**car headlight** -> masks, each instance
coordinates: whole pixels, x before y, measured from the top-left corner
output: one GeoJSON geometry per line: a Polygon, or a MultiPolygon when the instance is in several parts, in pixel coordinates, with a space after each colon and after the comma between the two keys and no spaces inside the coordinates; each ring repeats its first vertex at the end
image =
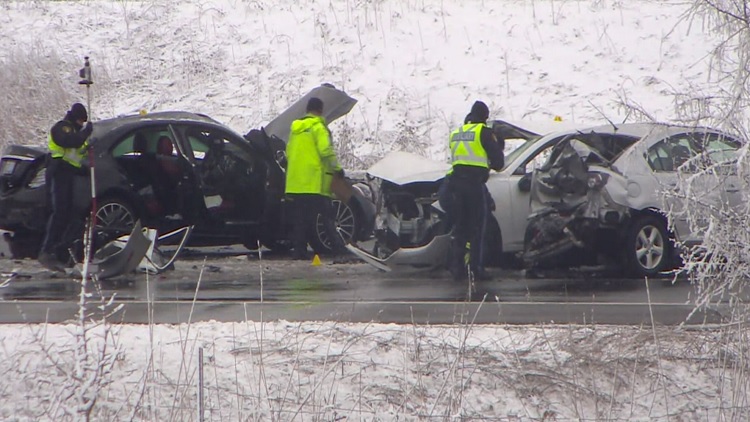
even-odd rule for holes
{"type": "Polygon", "coordinates": [[[42,167],[36,171],[36,173],[32,179],[28,184],[28,188],[33,189],[40,188],[46,184],[46,167],[42,167]]]}

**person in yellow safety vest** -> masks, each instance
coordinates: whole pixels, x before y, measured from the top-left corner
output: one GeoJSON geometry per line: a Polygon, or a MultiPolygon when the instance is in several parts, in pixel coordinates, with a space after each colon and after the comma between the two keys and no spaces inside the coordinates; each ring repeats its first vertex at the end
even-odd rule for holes
{"type": "Polygon", "coordinates": [[[485,244],[484,233],[493,203],[485,184],[488,179],[490,169],[501,170],[504,164],[503,147],[504,140],[498,141],[495,135],[486,125],[489,114],[489,110],[486,104],[477,100],[473,105],[462,126],[450,134],[449,143],[452,166],[441,187],[440,202],[448,214],[448,219],[453,227],[448,267],[455,281],[464,279],[471,272],[476,280],[487,278],[483,265],[485,244]],[[467,270],[464,260],[467,248],[467,243],[471,245],[469,251],[470,257],[467,270]]]}
{"type": "Polygon", "coordinates": [[[345,250],[344,243],[335,226],[331,197],[331,181],[334,176],[343,177],[344,173],[338,161],[330,139],[330,133],[322,116],[324,105],[322,100],[313,96],[308,101],[306,108],[306,115],[292,123],[289,140],[286,147],[286,156],[287,160],[285,194],[288,200],[293,221],[292,235],[294,259],[308,259],[307,250],[308,238],[316,233],[318,215],[321,216],[326,235],[331,242],[333,251],[339,253],[345,250]]]}
{"type": "Polygon", "coordinates": [[[74,103],[66,114],[63,120],[58,121],[51,129],[48,139],[48,146],[49,152],[47,161],[46,178],[51,207],[51,212],[48,219],[44,238],[38,260],[45,267],[54,271],[63,271],[65,266],[61,256],[67,261],[68,254],[65,236],[66,228],[71,224],[74,177],[82,172],[81,167],[88,147],[87,140],[93,129],[92,124],[88,120],[88,114],[86,109],[81,103],[74,103]]]}

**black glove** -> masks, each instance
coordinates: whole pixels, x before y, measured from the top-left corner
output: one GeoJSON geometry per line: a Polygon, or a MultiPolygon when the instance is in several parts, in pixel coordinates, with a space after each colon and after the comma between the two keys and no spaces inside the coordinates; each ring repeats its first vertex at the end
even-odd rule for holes
{"type": "Polygon", "coordinates": [[[503,138],[497,138],[497,142],[500,149],[502,152],[505,148],[505,139],[503,138]]]}
{"type": "Polygon", "coordinates": [[[85,138],[88,138],[91,134],[93,130],[93,125],[91,122],[87,122],[86,124],[80,132],[85,138]]]}

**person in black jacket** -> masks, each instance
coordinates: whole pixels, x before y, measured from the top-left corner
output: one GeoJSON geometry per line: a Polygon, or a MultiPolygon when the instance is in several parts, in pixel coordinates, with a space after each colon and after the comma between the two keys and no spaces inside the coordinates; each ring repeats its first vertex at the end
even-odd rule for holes
{"type": "Polygon", "coordinates": [[[468,274],[465,260],[467,241],[470,249],[468,267],[474,278],[481,279],[487,278],[483,267],[484,253],[484,234],[491,209],[494,205],[485,184],[488,179],[490,169],[501,170],[504,163],[502,143],[497,140],[491,129],[486,126],[489,110],[485,103],[476,100],[467,116],[463,126],[451,133],[449,142],[451,153],[452,168],[445,180],[442,195],[441,204],[445,204],[449,219],[453,224],[451,249],[448,266],[455,280],[461,280],[468,274]]]}
{"type": "Polygon", "coordinates": [[[51,213],[47,222],[46,230],[38,260],[44,267],[54,271],[64,271],[64,265],[58,254],[66,255],[67,246],[64,237],[66,229],[70,223],[72,206],[74,177],[81,172],[81,164],[85,156],[88,145],[87,140],[93,130],[92,123],[87,123],[88,115],[86,108],[81,103],[75,103],[66,114],[63,120],[59,121],[51,128],[48,140],[49,153],[46,177],[51,207],[51,213]]]}

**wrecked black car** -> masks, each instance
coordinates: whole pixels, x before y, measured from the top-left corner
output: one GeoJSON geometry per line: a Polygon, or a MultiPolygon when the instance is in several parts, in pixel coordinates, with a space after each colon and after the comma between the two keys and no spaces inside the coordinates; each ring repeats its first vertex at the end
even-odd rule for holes
{"type": "MultiPolygon", "coordinates": [[[[347,113],[357,101],[331,86],[319,86],[262,129],[254,130],[243,136],[205,115],[185,112],[163,112],[113,118],[95,122],[91,139],[95,179],[97,232],[108,240],[129,233],[137,220],[163,234],[181,227],[194,226],[189,245],[218,245],[240,243],[254,250],[259,244],[271,249],[285,249],[288,243],[289,223],[284,204],[285,132],[293,120],[301,116],[299,109],[310,95],[320,96],[326,103],[324,115],[330,122],[347,113]]],[[[11,145],[5,149],[0,166],[0,224],[14,256],[36,256],[43,235],[48,214],[48,197],[45,176],[47,153],[42,147],[11,145]]],[[[348,241],[368,238],[374,216],[374,208],[368,187],[354,184],[342,200],[335,201],[339,233],[348,241]]],[[[92,209],[90,167],[86,162],[74,186],[74,213],[81,218],[71,222],[68,239],[80,239],[85,220],[92,209]]],[[[316,249],[326,250],[328,243],[321,226],[314,241],[316,249]]]]}

